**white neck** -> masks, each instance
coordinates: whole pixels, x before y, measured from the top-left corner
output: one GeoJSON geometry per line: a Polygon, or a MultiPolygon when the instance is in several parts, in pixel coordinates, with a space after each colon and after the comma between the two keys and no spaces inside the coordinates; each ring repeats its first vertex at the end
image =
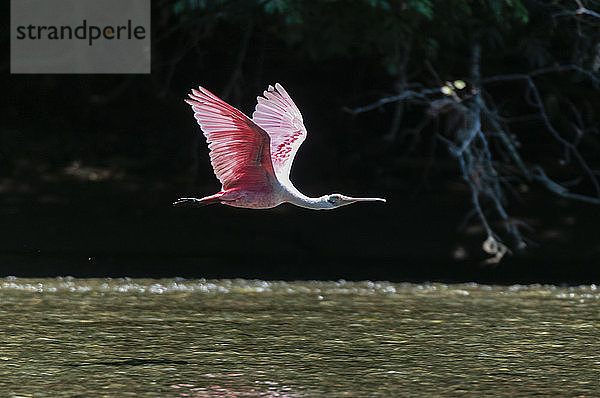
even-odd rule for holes
{"type": "Polygon", "coordinates": [[[331,209],[332,205],[327,201],[326,197],[322,197],[314,198],[306,196],[293,186],[290,181],[282,185],[286,191],[286,195],[285,201],[300,207],[319,210],[324,209],[331,209]]]}

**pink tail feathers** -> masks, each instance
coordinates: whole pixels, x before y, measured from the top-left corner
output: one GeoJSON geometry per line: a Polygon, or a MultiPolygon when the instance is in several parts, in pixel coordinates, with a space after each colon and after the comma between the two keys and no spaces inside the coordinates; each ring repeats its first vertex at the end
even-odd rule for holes
{"type": "MultiPolygon", "coordinates": [[[[200,207],[208,205],[221,203],[224,200],[231,200],[231,194],[237,189],[235,188],[221,191],[213,195],[207,196],[199,199],[197,198],[180,198],[173,203],[173,206],[177,206],[182,205],[193,207],[200,207]]],[[[235,194],[232,196],[236,196],[235,194]]]]}
{"type": "Polygon", "coordinates": [[[219,193],[201,198],[200,199],[196,198],[180,198],[173,203],[173,206],[178,206],[183,205],[193,207],[199,207],[214,204],[220,203],[220,198],[223,194],[223,192],[219,192],[219,193]]]}

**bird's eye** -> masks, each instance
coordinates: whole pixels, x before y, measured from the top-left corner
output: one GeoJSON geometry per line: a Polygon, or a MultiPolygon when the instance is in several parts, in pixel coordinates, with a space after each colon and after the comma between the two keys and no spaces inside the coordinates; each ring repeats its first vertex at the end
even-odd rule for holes
{"type": "Polygon", "coordinates": [[[338,203],[341,199],[339,195],[332,195],[328,198],[328,202],[334,204],[338,203]]]}

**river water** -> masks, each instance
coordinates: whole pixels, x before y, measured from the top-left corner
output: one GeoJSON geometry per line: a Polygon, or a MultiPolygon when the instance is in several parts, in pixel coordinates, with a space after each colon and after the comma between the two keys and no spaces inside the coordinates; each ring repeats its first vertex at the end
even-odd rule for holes
{"type": "Polygon", "coordinates": [[[400,284],[384,282],[269,282],[253,280],[47,279],[0,278],[0,396],[43,397],[80,396],[240,397],[369,396],[520,396],[533,395],[562,396],[600,396],[600,288],[594,285],[569,287],[539,285],[492,286],[472,284],[400,284]]]}

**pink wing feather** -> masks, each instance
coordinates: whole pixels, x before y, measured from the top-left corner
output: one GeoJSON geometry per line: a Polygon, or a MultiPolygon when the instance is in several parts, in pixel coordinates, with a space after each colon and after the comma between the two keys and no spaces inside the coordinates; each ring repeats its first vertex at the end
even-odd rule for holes
{"type": "Polygon", "coordinates": [[[283,87],[277,82],[274,87],[270,85],[264,93],[264,97],[257,97],[258,102],[253,113],[253,121],[259,126],[267,132],[270,137],[270,149],[274,170],[278,176],[282,176],[288,179],[293,161],[298,149],[306,137],[307,133],[301,113],[293,101],[283,87]]]}
{"type": "Polygon", "coordinates": [[[209,145],[211,163],[215,174],[222,184],[224,190],[241,187],[250,188],[262,187],[270,183],[269,176],[274,174],[270,152],[270,139],[269,135],[241,112],[223,101],[202,86],[197,90],[193,90],[189,96],[192,100],[185,101],[193,107],[194,115],[204,134],[209,145]]]}

